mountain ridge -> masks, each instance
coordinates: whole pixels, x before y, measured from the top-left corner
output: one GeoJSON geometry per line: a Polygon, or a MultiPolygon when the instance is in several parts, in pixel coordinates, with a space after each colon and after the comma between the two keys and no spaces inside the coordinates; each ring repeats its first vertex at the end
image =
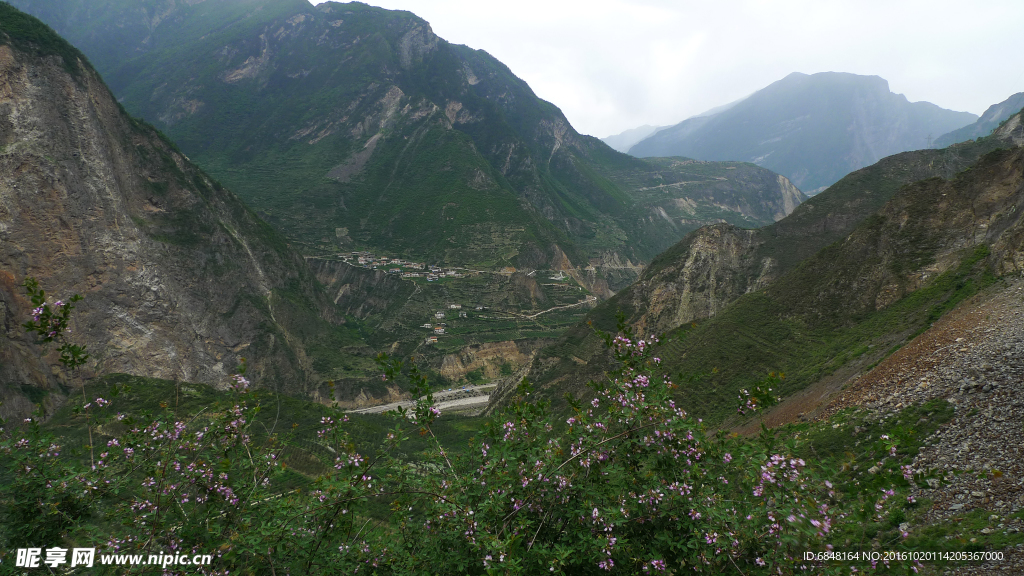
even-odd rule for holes
{"type": "Polygon", "coordinates": [[[833,72],[812,74],[793,73],[714,115],[693,118],[660,131],[631,147],[630,154],[638,156],[682,155],[708,160],[743,160],[767,167],[786,176],[803,190],[818,191],[837,181],[844,175],[897,152],[926,147],[928,134],[940,134],[977,120],[973,114],[944,110],[928,102],[909,103],[904,95],[891,93],[887,81],[879,77],[833,72]]]}
{"type": "MultiPolygon", "coordinates": [[[[817,257],[823,266],[841,266],[843,261],[856,261],[860,256],[837,254],[821,257],[828,250],[839,250],[849,236],[916,186],[935,188],[931,182],[967,181],[974,173],[972,165],[1008,146],[1020,146],[1024,139],[1019,113],[1005,123],[990,137],[940,150],[922,150],[898,154],[851,174],[826,191],[808,200],[783,220],[759,230],[744,230],[722,224],[698,229],[654,260],[637,282],[593,310],[586,321],[566,332],[559,342],[541,351],[528,377],[545,389],[579,391],[587,379],[598,377],[609,362],[592,328],[614,332],[616,312],[624,312],[626,324],[641,334],[668,333],[681,342],[672,345],[671,355],[685,354],[691,326],[724,350],[736,345],[726,334],[731,330],[745,331],[744,322],[754,325],[762,321],[763,336],[747,335],[758,343],[780,330],[759,307],[773,305],[791,283],[793,287],[828,281],[829,274],[821,271],[793,281],[798,270],[817,257]],[[746,313],[733,310],[743,300],[746,313]],[[722,313],[729,313],[725,319],[717,320],[722,313]],[[738,318],[749,313],[748,321],[738,318]]],[[[737,378],[736,366],[764,364],[767,357],[722,360],[717,366],[737,378]]],[[[899,283],[883,307],[914,293],[899,283]]],[[[927,244],[904,249],[927,253],[935,248],[927,244]]],[[[680,378],[692,377],[695,367],[691,361],[680,378]]],[[[698,353],[707,359],[713,356],[710,347],[698,353]]],[[[799,316],[792,306],[780,314],[799,316]]],[[[891,214],[882,219],[890,221],[897,217],[891,214]]],[[[916,318],[919,312],[908,313],[908,318],[916,318]]]]}
{"type": "MultiPolygon", "coordinates": [[[[638,199],[626,181],[665,175],[671,172],[609,149],[597,139],[576,132],[555,105],[538,99],[529,86],[485,52],[447,43],[435,35],[425,21],[408,12],[386,11],[361,4],[324,3],[315,7],[282,0],[235,0],[218,4],[224,14],[210,14],[209,2],[185,4],[175,0],[150,0],[141,5],[156,14],[160,6],[170,13],[149,32],[152,46],[127,63],[104,71],[128,110],[154,121],[202,166],[230,186],[307,253],[326,253],[358,245],[447,262],[538,267],[560,261],[563,252],[576,269],[586,268],[589,259],[645,262],[695,226],[665,217],[667,203],[685,198],[697,203],[700,223],[724,220],[753,225],[768,223],[775,209],[743,213],[711,198],[715,193],[696,185],[680,193],[668,187],[658,199],[647,193],[638,199]],[[175,46],[167,28],[173,24],[187,41],[175,46]],[[202,35],[216,21],[225,23],[215,34],[202,35]]],[[[783,202],[784,189],[773,183],[768,189],[733,189],[753,206],[783,202]]],[[[52,0],[17,0],[19,6],[55,18],[52,0]]],[[[102,29],[106,20],[81,18],[80,27],[102,29]]],[[[108,0],[107,11],[121,0],[108,0]]],[[[682,181],[687,174],[668,175],[682,181]]]]}

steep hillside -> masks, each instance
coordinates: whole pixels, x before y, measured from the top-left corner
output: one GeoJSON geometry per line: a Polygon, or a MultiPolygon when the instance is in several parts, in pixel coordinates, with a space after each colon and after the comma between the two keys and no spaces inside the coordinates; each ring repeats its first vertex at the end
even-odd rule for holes
{"type": "Polygon", "coordinates": [[[938,137],[933,144],[937,147],[944,147],[956,143],[987,136],[1001,123],[1024,108],[1024,91],[1013,95],[1004,101],[989,107],[976,122],[938,137]]]}
{"type": "Polygon", "coordinates": [[[562,261],[583,269],[593,257],[601,277],[601,262],[628,262],[633,270],[698,225],[722,220],[749,225],[768,224],[801,200],[775,178],[733,179],[743,170],[724,171],[708,186],[666,187],[655,200],[631,187],[632,180],[666,178],[671,183],[689,179],[689,172],[650,164],[614,151],[595,138],[578,134],[555,106],[540,99],[505,66],[482,51],[453,45],[434,35],[428,23],[410,13],[382,10],[358,3],[312,5],[292,0],[239,0],[185,2],[109,0],[100,7],[85,1],[19,0],[15,4],[43,16],[105,64],[100,68],[128,109],[154,122],[209,172],[227,184],[308,253],[323,253],[351,247],[372,247],[421,259],[482,266],[551,267],[562,261]],[[674,201],[710,207],[686,218],[698,224],[673,222],[660,205],[674,201]],[[113,26],[124,53],[138,56],[122,65],[104,56],[110,49],[101,31],[113,26]],[[715,185],[727,180],[740,202],[718,202],[715,185]]]}
{"type": "Polygon", "coordinates": [[[194,41],[222,27],[224,23],[247,19],[250,13],[275,14],[281,15],[298,9],[307,3],[303,0],[238,0],[208,3],[208,18],[183,18],[183,14],[193,14],[189,8],[204,0],[141,0],[133,2],[118,0],[91,0],[59,2],[17,1],[8,3],[42,20],[74,45],[85,52],[94,66],[104,75],[127,61],[155,50],[161,50],[185,41],[194,41]]]}
{"type": "Polygon", "coordinates": [[[83,376],[114,372],[224,384],[243,356],[248,359],[251,377],[260,385],[296,392],[315,392],[322,376],[329,376],[342,359],[341,346],[359,345],[358,331],[346,325],[297,254],[289,249],[284,240],[217,182],[204,174],[159,133],[127,116],[82,55],[37,20],[0,3],[0,307],[5,337],[0,342],[0,385],[3,415],[24,414],[37,402],[51,408],[81,382],[64,380],[39,359],[39,350],[20,327],[33,308],[19,284],[28,276],[37,278],[54,300],[78,293],[84,296],[74,321],[75,340],[88,346],[93,358],[83,376]]]}
{"type": "Polygon", "coordinates": [[[794,73],[718,113],[689,119],[675,126],[661,130],[630,148],[630,154],[641,157],[681,155],[704,160],[732,160],[752,162],[786,176],[799,188],[812,194],[836,182],[847,173],[872,164],[887,156],[903,151],[925,148],[931,138],[970,123],[978,118],[972,114],[945,110],[926,102],[909,103],[903,95],[891,93],[887,82],[879,77],[827,72],[809,75],[794,73]]]}
{"type": "MultiPolygon", "coordinates": [[[[984,188],[1012,187],[1014,163],[1010,162],[1008,175],[999,175],[993,165],[1001,147],[1018,145],[1024,138],[1017,115],[988,138],[942,150],[925,150],[900,154],[852,174],[799,207],[792,215],[772,226],[751,231],[724,225],[702,228],[656,259],[638,282],[601,305],[589,315],[589,321],[602,330],[614,330],[616,312],[624,312],[627,323],[643,333],[669,333],[686,341],[673,343],[667,362],[687,378],[719,367],[714,383],[748,379],[779,356],[777,364],[764,370],[819,364],[815,349],[840,336],[839,323],[851,329],[870,316],[851,301],[862,296],[880,302],[878,318],[888,314],[889,305],[924,286],[964,255],[940,253],[955,244],[961,251],[974,244],[968,224],[956,223],[955,208],[947,206],[938,217],[926,219],[931,202],[938,202],[945,190],[930,198],[912,194],[916,187],[931,190],[939,186],[954,186],[966,198],[984,193],[984,188]],[[890,263],[867,252],[847,253],[842,250],[859,233],[859,244],[897,242],[870,225],[898,217],[884,212],[909,201],[913,197],[915,211],[903,226],[900,252],[914,252],[919,259],[909,263],[897,258],[890,263]],[[824,309],[813,302],[830,286],[837,283],[845,286],[824,309]],[[918,280],[891,280],[884,297],[875,293],[886,274],[918,280]],[[923,261],[949,259],[934,270],[921,272],[923,261]],[[813,315],[842,320],[823,329],[813,315]],[[820,329],[816,341],[787,340],[820,329]],[[849,285],[857,282],[844,274],[871,280],[871,287],[849,285]],[[800,328],[775,326],[799,317],[800,328]],[[728,355],[750,349],[752,357],[732,358],[728,355]],[[684,335],[696,320],[698,328],[691,337],[684,335]],[[738,366],[750,370],[739,377],[738,366]],[[884,272],[887,265],[902,272],[884,272]],[[800,361],[785,354],[803,354],[800,361]]],[[[559,343],[541,352],[530,378],[559,388],[578,389],[589,378],[599,377],[607,361],[599,341],[588,326],[582,324],[566,333],[559,343]]],[[[937,288],[886,330],[860,334],[867,340],[893,335],[897,342],[921,320],[920,305],[949,295],[937,288]]],[[[1017,264],[997,263],[991,259],[985,261],[1004,273],[1017,264]]],[[[992,238],[986,245],[1006,254],[992,238]]],[[[808,383],[809,372],[793,382],[808,383]]],[[[957,282],[976,272],[966,269],[957,282]]],[[[976,219],[986,217],[975,209],[976,219]]]]}

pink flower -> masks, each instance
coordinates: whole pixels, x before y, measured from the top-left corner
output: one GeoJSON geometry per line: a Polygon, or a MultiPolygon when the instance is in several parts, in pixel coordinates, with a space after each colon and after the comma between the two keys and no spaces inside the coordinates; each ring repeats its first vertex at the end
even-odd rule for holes
{"type": "Polygon", "coordinates": [[[234,374],[231,378],[232,383],[231,388],[239,392],[244,392],[248,390],[250,383],[245,377],[239,374],[234,374]]]}

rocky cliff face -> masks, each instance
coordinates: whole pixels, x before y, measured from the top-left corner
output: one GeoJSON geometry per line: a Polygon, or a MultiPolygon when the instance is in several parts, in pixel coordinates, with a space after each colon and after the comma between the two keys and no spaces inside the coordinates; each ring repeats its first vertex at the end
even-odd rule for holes
{"type": "Polygon", "coordinates": [[[935,278],[956,267],[980,247],[985,247],[985,259],[994,275],[1018,275],[1023,271],[1024,219],[1024,149],[1016,148],[1009,150],[996,150],[984,156],[968,170],[949,180],[934,178],[920,181],[905,187],[880,210],[867,219],[842,241],[827,247],[785,277],[805,288],[788,294],[780,279],[765,291],[770,297],[781,300],[801,298],[807,301],[803,313],[809,315],[842,308],[845,314],[855,315],[885,308],[929,283],[935,278]]]}
{"type": "Polygon", "coordinates": [[[463,379],[468,373],[479,370],[483,377],[490,379],[500,376],[503,365],[513,370],[518,370],[528,363],[531,358],[529,350],[525,351],[513,340],[503,342],[492,342],[468,346],[456,354],[445,355],[439,372],[451,381],[456,382],[463,379]]]}
{"type": "Polygon", "coordinates": [[[655,334],[664,332],[694,320],[709,318],[738,296],[765,283],[773,273],[773,261],[769,258],[764,259],[759,277],[748,278],[735,272],[748,269],[757,238],[756,232],[727,225],[717,225],[703,228],[687,237],[681,256],[672,268],[664,268],[645,276],[627,290],[619,301],[622,305],[639,313],[632,323],[639,334],[655,334]]]}
{"type": "Polygon", "coordinates": [[[1009,118],[993,131],[992,138],[994,140],[1011,143],[1017,146],[1024,146],[1024,110],[1009,118]]]}
{"type": "Polygon", "coordinates": [[[365,382],[338,382],[336,386],[336,392],[333,400],[340,409],[347,410],[357,410],[411,399],[411,395],[395,386],[385,386],[380,389],[365,382]]]}
{"type": "Polygon", "coordinates": [[[773,217],[776,222],[788,216],[802,203],[807,199],[807,196],[802,192],[787,178],[781,175],[777,175],[777,179],[780,192],[780,204],[774,212],[773,217]]]}
{"type": "Polygon", "coordinates": [[[991,139],[971,145],[961,145],[940,151],[926,150],[896,155],[849,175],[827,191],[794,208],[791,214],[772,225],[756,230],[747,230],[724,224],[699,229],[657,258],[635,284],[624,290],[612,305],[630,312],[629,319],[645,332],[669,330],[689,322],[708,318],[741,295],[764,287],[819,250],[849,234],[868,216],[885,205],[901,187],[923,179],[952,176],[975,162],[980,156],[1001,146],[1018,145],[1024,138],[1017,115],[1007,121],[991,139]]]}
{"type": "Polygon", "coordinates": [[[51,407],[81,381],[68,381],[39,360],[39,349],[21,332],[31,307],[19,285],[28,276],[36,277],[54,300],[77,292],[84,296],[74,321],[75,340],[88,346],[94,361],[82,375],[121,372],[223,385],[243,357],[248,357],[251,377],[260,384],[301,391],[315,380],[300,337],[293,330],[299,324],[319,325],[334,315],[303,263],[269,227],[150,128],[129,118],[78,52],[39,25],[37,36],[18,36],[28,21],[8,7],[0,20],[0,288],[0,308],[5,336],[0,342],[0,379],[6,415],[23,413],[31,407],[26,395],[51,407]]]}

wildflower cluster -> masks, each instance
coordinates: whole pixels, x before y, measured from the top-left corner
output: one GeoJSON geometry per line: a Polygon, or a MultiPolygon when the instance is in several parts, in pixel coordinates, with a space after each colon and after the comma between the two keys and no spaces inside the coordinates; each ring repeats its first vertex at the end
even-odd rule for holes
{"type": "MultiPolygon", "coordinates": [[[[400,546],[426,564],[421,569],[438,573],[452,571],[451,562],[465,559],[466,565],[494,573],[573,573],[580,571],[660,572],[685,567],[698,573],[719,573],[740,567],[745,574],[788,572],[799,562],[799,551],[823,542],[833,522],[825,488],[803,471],[803,461],[782,455],[770,440],[760,444],[709,435],[703,424],[676,405],[670,393],[675,384],[659,370],[661,361],[651,353],[657,338],[634,338],[627,331],[606,341],[621,366],[607,381],[593,384],[590,399],[568,398],[570,413],[558,419],[525,383],[512,407],[489,425],[477,451],[455,462],[437,466],[437,474],[384,479],[388,486],[415,483],[419,490],[394,496],[390,506],[415,535],[400,546]]],[[[400,556],[393,548],[386,560],[400,564],[400,556]]]]}
{"type": "MultiPolygon", "coordinates": [[[[880,520],[897,501],[891,488],[864,490],[863,513],[845,508],[840,494],[764,427],[757,440],[712,433],[673,401],[674,384],[652,352],[658,338],[636,338],[621,325],[619,336],[604,338],[620,367],[580,397],[566,397],[566,411],[554,411],[524,381],[510,407],[493,418],[468,452],[453,458],[433,435],[439,412],[425,376],[413,365],[380,357],[384,379],[408,378],[417,402],[413,408],[395,412],[394,424],[379,447],[357,446],[349,432],[349,417],[328,408],[306,441],[276,433],[277,421],[258,420],[266,397],[240,373],[229,379],[230,398],[183,417],[167,406],[161,415],[127,416],[117,411],[123,389],[81,403],[77,417],[97,420],[97,434],[84,451],[72,453],[33,419],[0,437],[1,470],[12,482],[0,487],[0,500],[16,505],[0,508],[0,535],[9,548],[44,542],[75,541],[111,552],[194,553],[217,551],[216,574],[412,574],[741,573],[751,575],[842,572],[850,567],[804,563],[802,551],[826,549],[842,523],[880,520]],[[410,459],[402,447],[414,433],[433,443],[429,454],[410,459]],[[304,462],[302,475],[291,471],[289,462],[304,462]]],[[[748,409],[764,407],[772,391],[756,389],[748,409]]],[[[893,457],[895,442],[885,438],[880,448],[893,457]]],[[[914,471],[901,469],[907,483],[914,471]]]]}
{"type": "Polygon", "coordinates": [[[22,325],[27,331],[35,334],[40,344],[58,343],[59,360],[67,369],[72,370],[85,364],[89,357],[84,346],[74,344],[67,340],[72,331],[70,324],[71,314],[75,307],[75,303],[83,299],[77,294],[71,296],[67,301],[59,300],[49,304],[45,292],[41,289],[37,280],[33,278],[26,278],[23,284],[34,307],[31,314],[33,318],[22,325]]]}
{"type": "Polygon", "coordinates": [[[770,372],[766,378],[755,386],[752,391],[747,389],[742,389],[738,395],[737,412],[740,415],[747,415],[756,412],[760,410],[764,410],[778,403],[778,395],[775,390],[784,378],[784,373],[770,372]]]}

